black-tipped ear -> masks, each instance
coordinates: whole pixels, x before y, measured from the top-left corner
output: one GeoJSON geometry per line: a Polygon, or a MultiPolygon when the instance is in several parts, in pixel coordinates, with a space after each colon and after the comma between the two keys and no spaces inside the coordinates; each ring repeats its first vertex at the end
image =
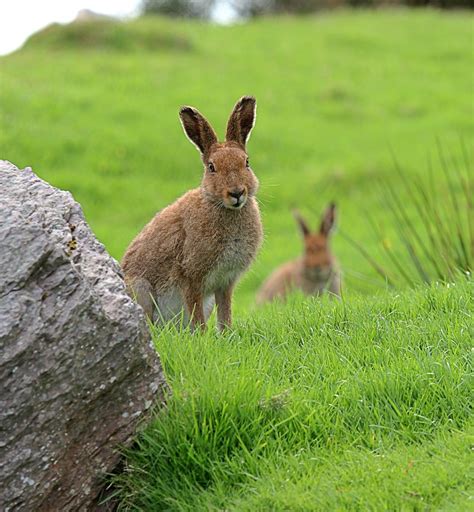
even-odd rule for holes
{"type": "Polygon", "coordinates": [[[328,236],[334,227],[336,214],[336,206],[334,202],[333,202],[328,205],[322,217],[320,229],[320,233],[326,236],[328,236]]]}
{"type": "Polygon", "coordinates": [[[306,222],[297,210],[293,210],[293,214],[297,222],[304,237],[308,236],[310,234],[310,230],[306,222]]]}
{"type": "Polygon", "coordinates": [[[234,141],[245,147],[255,122],[256,116],[256,99],[251,96],[243,96],[236,104],[231,114],[227,124],[226,139],[228,141],[234,141]]]}
{"type": "Polygon", "coordinates": [[[217,137],[213,129],[209,123],[196,108],[185,106],[180,109],[179,114],[182,126],[187,136],[195,146],[196,146],[203,156],[207,154],[212,144],[217,143],[217,137]]]}

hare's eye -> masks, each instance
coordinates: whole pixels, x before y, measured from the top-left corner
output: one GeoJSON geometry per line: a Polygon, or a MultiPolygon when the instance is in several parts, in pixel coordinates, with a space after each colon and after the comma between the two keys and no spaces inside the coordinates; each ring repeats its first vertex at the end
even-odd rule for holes
{"type": "Polygon", "coordinates": [[[249,162],[249,158],[247,156],[246,163],[246,167],[249,168],[250,166],[249,162]]]}
{"type": "Polygon", "coordinates": [[[209,172],[213,172],[212,173],[216,172],[214,164],[211,162],[208,163],[208,168],[209,172]]]}

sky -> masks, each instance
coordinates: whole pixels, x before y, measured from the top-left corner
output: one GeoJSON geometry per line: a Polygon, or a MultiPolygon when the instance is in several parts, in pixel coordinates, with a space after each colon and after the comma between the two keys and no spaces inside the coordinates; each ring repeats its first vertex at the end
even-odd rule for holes
{"type": "MultiPolygon", "coordinates": [[[[89,9],[99,13],[122,17],[130,17],[136,15],[140,0],[0,0],[0,55],[5,55],[19,48],[31,34],[54,22],[67,23],[72,21],[81,9],[89,9]]],[[[224,22],[231,21],[232,15],[225,0],[221,0],[218,5],[214,14],[216,21],[224,22]]]]}

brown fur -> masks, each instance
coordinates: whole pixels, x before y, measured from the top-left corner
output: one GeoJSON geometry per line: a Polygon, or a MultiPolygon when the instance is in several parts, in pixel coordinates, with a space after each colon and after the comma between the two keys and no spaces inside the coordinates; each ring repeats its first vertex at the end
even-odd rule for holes
{"type": "Polygon", "coordinates": [[[150,319],[170,320],[183,309],[186,322],[191,319],[193,327],[197,325],[204,326],[216,300],[219,329],[231,326],[231,301],[233,288],[238,278],[248,267],[254,259],[262,240],[262,229],[259,210],[254,197],[258,188],[258,180],[249,166],[245,145],[253,125],[255,116],[255,98],[243,97],[236,105],[228,123],[227,141],[219,143],[213,129],[201,114],[193,107],[183,107],[180,111],[180,116],[185,132],[201,153],[205,169],[200,188],[189,191],[155,216],[129,246],[122,261],[127,285],[150,319]]]}
{"type": "Polygon", "coordinates": [[[257,300],[259,304],[279,298],[284,299],[288,293],[295,289],[299,289],[307,295],[319,295],[327,291],[336,296],[340,296],[340,284],[341,280],[337,262],[332,254],[329,245],[329,238],[335,219],[335,205],[330,204],[323,216],[319,231],[312,233],[303,218],[297,212],[295,216],[304,238],[304,255],[299,259],[285,263],[274,271],[262,286],[257,295],[257,300]]]}

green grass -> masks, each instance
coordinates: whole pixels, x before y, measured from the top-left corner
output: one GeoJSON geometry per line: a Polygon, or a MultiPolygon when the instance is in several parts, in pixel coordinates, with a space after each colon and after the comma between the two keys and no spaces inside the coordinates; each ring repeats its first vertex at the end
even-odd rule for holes
{"type": "MultiPolygon", "coordinates": [[[[470,149],[474,128],[473,93],[472,16],[469,12],[402,11],[346,11],[305,18],[265,19],[230,27],[158,19],[136,21],[122,27],[102,22],[94,32],[88,24],[64,28],[54,27],[33,38],[22,51],[0,59],[0,155],[21,166],[31,165],[47,181],[71,191],[80,202],[96,234],[118,260],[131,240],[154,213],[200,182],[202,169],[198,154],[183,134],[178,118],[178,107],[183,104],[195,105],[209,118],[221,136],[234,101],[243,94],[254,94],[258,101],[258,120],[249,145],[251,163],[261,182],[260,197],[267,239],[259,258],[236,292],[236,305],[242,313],[253,303],[254,292],[274,266],[301,253],[301,244],[290,210],[297,205],[315,224],[326,203],[334,199],[340,207],[340,227],[373,254],[378,242],[368,227],[364,208],[384,222],[389,216],[373,181],[379,176],[398,184],[390,152],[391,146],[407,173],[420,173],[427,169],[427,155],[435,152],[437,137],[453,156],[460,159],[460,137],[470,149]]],[[[346,292],[372,292],[380,282],[364,257],[336,233],[333,246],[345,272],[346,292]]],[[[386,237],[396,243],[393,231],[388,230],[386,237]]]]}
{"type": "MultiPolygon", "coordinates": [[[[472,508],[472,395],[473,283],[464,277],[449,286],[435,284],[410,290],[388,290],[359,251],[336,232],[333,245],[345,275],[344,301],[290,299],[290,303],[252,311],[255,291],[274,266],[301,253],[301,242],[289,210],[296,206],[316,225],[321,211],[330,199],[339,204],[341,229],[378,261],[386,262],[366,213],[383,227],[382,239],[404,266],[400,228],[375,182],[380,178],[395,192],[412,227],[422,226],[417,210],[392,161],[391,147],[407,178],[421,178],[439,139],[450,169],[463,158],[463,143],[471,160],[474,129],[472,26],[471,13],[427,10],[365,11],[327,13],[315,17],[263,19],[231,27],[158,19],[139,20],[122,25],[108,23],[54,26],[33,37],[22,50],[0,59],[0,156],[20,166],[31,165],[39,175],[56,186],[70,190],[81,203],[93,230],[118,260],[130,241],[156,211],[199,183],[202,170],[198,154],[182,133],[177,114],[182,103],[197,106],[223,136],[226,119],[238,96],[254,93],[258,100],[258,121],[249,145],[251,163],[261,182],[260,198],[266,236],[263,250],[235,294],[235,329],[220,337],[212,330],[197,335],[166,329],[153,335],[173,392],[166,409],[159,411],[127,453],[126,471],[115,480],[123,509],[139,511],[174,510],[466,510],[472,508]]],[[[442,165],[433,165],[433,202],[445,202],[442,165]]],[[[462,197],[463,191],[455,187],[449,197],[462,197]]]]}
{"type": "Polygon", "coordinates": [[[437,285],[407,293],[340,303],[294,298],[289,307],[268,307],[259,315],[240,323],[234,332],[222,337],[211,331],[199,336],[167,330],[155,333],[155,341],[173,392],[166,410],[162,410],[138,438],[135,448],[128,453],[127,471],[118,478],[123,509],[140,511],[171,510],[467,510],[472,503],[473,480],[472,465],[472,354],[474,294],[473,282],[463,280],[449,287],[437,285]]]}

